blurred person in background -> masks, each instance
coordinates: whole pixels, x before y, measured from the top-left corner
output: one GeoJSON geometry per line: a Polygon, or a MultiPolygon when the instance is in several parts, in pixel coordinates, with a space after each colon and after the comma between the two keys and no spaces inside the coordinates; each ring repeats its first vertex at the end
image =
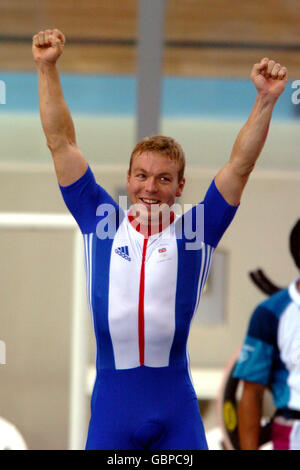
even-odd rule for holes
{"type": "Polygon", "coordinates": [[[118,449],[185,450],[208,449],[197,400],[190,377],[187,342],[191,320],[198,306],[202,290],[207,278],[213,252],[236,212],[242,193],[266,139],[274,105],[285,88],[287,69],[266,57],[252,67],[251,78],[257,90],[257,97],[248,120],[238,135],[229,160],[217,174],[210,186],[202,202],[180,217],[176,217],[172,210],[176,197],[181,196],[185,183],[184,173],[185,159],[181,146],[172,138],[163,136],[147,137],[137,144],[131,155],[126,186],[132,206],[126,213],[95,180],[93,173],[76,143],[74,125],[63,95],[56,63],[64,49],[65,39],[63,33],[56,29],[43,31],[33,37],[33,54],[38,74],[41,122],[54,163],[59,186],[66,204],[78,223],[84,238],[86,261],[88,299],[93,315],[97,349],[97,375],[92,396],[91,415],[86,449],[118,449]],[[182,228],[195,223],[201,235],[196,231],[194,239],[182,233],[182,228]],[[197,243],[190,250],[187,246],[187,241],[197,243]],[[105,234],[105,225],[111,225],[105,234]]]}
{"type": "MultiPolygon", "coordinates": [[[[239,436],[242,450],[254,450],[258,449],[262,415],[263,397],[267,387],[271,390],[274,403],[277,409],[275,416],[272,422],[271,435],[274,450],[300,450],[300,279],[298,278],[286,289],[282,289],[257,306],[252,314],[244,343],[233,376],[243,380],[243,391],[238,410],[239,436]]],[[[299,219],[290,232],[289,243],[291,255],[298,269],[300,269],[300,221],[299,219]]]]}

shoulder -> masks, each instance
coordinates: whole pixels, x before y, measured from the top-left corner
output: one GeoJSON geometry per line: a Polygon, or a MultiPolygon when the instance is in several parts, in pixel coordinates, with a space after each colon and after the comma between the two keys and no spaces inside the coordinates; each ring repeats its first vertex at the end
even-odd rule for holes
{"type": "Polygon", "coordinates": [[[287,288],[274,294],[257,306],[253,312],[250,320],[248,333],[250,336],[258,338],[268,343],[274,343],[277,334],[279,319],[282,314],[291,301],[287,288]]]}
{"type": "Polygon", "coordinates": [[[258,306],[256,310],[263,312],[268,312],[278,317],[282,314],[285,309],[292,301],[292,300],[289,294],[288,289],[282,289],[271,296],[260,304],[258,306]]]}

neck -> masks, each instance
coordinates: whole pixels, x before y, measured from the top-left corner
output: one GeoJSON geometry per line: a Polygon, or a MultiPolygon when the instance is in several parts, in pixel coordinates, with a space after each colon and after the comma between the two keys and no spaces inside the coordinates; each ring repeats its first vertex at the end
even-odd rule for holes
{"type": "Polygon", "coordinates": [[[150,220],[152,219],[146,220],[140,220],[139,217],[133,216],[129,211],[128,217],[130,222],[135,229],[139,232],[146,237],[159,233],[169,226],[173,222],[175,218],[175,213],[171,211],[168,218],[164,217],[160,213],[159,220],[150,220]]]}
{"type": "Polygon", "coordinates": [[[300,280],[298,280],[296,284],[296,289],[297,287],[298,292],[300,292],[300,280]]]}

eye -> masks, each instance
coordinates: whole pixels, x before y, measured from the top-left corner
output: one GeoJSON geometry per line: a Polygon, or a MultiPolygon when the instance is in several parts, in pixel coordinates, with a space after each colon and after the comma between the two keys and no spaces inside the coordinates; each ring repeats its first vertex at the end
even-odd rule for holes
{"type": "Polygon", "coordinates": [[[163,182],[169,182],[172,180],[169,178],[164,176],[159,179],[163,182]]]}
{"type": "Polygon", "coordinates": [[[140,173],[135,176],[139,179],[144,179],[145,178],[145,174],[141,173],[140,173]]]}

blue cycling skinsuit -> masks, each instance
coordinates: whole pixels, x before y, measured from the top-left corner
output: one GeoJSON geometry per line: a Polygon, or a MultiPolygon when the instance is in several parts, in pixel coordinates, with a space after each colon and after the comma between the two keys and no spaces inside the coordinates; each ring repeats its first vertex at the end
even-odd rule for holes
{"type": "Polygon", "coordinates": [[[97,374],[91,401],[91,416],[87,440],[86,449],[127,450],[187,450],[208,449],[195,391],[191,381],[187,343],[191,320],[198,307],[201,294],[209,272],[213,251],[233,218],[237,208],[229,205],[220,194],[213,180],[203,202],[172,222],[167,229],[146,238],[133,227],[127,212],[122,209],[95,180],[89,167],[85,174],[77,181],[69,186],[60,188],[65,202],[80,227],[84,239],[88,300],[93,320],[97,349],[96,366],[97,374]],[[203,241],[197,243],[197,214],[204,214],[203,241]]]}

